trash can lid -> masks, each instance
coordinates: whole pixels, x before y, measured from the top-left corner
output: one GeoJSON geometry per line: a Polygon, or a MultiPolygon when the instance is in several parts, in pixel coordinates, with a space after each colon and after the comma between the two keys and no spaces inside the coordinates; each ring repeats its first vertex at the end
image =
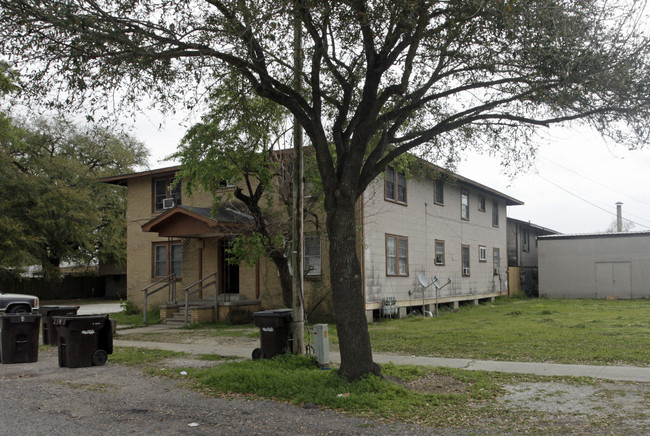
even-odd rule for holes
{"type": "Polygon", "coordinates": [[[292,309],[288,309],[284,308],[286,309],[277,309],[255,312],[251,315],[255,316],[291,316],[293,312],[293,310],[292,309]]]}

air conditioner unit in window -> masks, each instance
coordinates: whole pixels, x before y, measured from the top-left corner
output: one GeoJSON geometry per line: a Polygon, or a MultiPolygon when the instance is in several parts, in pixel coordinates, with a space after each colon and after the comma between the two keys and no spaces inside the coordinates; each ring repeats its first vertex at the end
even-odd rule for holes
{"type": "Polygon", "coordinates": [[[468,267],[463,267],[463,275],[468,276],[470,275],[470,268],[468,267]]]}
{"type": "Polygon", "coordinates": [[[172,198],[166,198],[164,199],[163,200],[163,209],[170,209],[174,207],[174,199],[172,198]]]}

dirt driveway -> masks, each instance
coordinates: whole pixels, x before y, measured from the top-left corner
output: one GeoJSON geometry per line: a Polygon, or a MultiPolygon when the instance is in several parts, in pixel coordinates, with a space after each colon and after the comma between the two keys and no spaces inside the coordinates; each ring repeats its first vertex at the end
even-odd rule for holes
{"type": "MultiPolygon", "coordinates": [[[[301,435],[332,434],[337,435],[454,434],[600,434],[637,435],[650,433],[650,384],[603,382],[572,385],[555,381],[540,383],[520,383],[506,387],[507,393],[494,404],[489,405],[495,412],[493,419],[467,424],[464,428],[440,429],[393,424],[384,424],[368,419],[358,418],[315,407],[300,407],[268,401],[254,401],[244,398],[212,398],[187,388],[182,381],[144,375],[141,369],[110,363],[100,367],[78,368],[59,368],[56,347],[40,352],[38,363],[0,365],[0,420],[4,434],[61,435],[79,434],[90,435],[116,434],[211,435],[253,434],[258,435],[301,435]]],[[[161,362],[161,367],[178,368],[216,364],[189,356],[161,362]]],[[[432,391],[446,388],[440,379],[423,380],[414,388],[432,391]]],[[[470,407],[483,407],[487,405],[475,404],[470,407]]]]}

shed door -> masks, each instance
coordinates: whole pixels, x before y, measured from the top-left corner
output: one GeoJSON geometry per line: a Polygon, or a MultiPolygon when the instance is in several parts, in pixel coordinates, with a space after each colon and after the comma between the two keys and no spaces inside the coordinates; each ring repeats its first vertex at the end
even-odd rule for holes
{"type": "Polygon", "coordinates": [[[631,283],[631,262],[596,262],[596,298],[604,298],[608,296],[617,296],[623,298],[632,298],[631,283]]]}

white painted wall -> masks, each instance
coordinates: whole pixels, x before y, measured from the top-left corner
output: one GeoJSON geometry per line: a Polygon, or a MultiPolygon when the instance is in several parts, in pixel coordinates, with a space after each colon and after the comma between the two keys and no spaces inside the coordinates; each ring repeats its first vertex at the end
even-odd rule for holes
{"type": "MultiPolygon", "coordinates": [[[[374,181],[365,193],[363,206],[364,266],[367,303],[381,302],[382,298],[395,296],[402,305],[418,306],[422,300],[422,288],[418,281],[418,273],[422,273],[429,280],[436,275],[442,285],[450,278],[453,282],[442,290],[440,296],[474,295],[507,290],[506,280],[507,260],[506,237],[506,199],[499,199],[499,227],[492,227],[493,194],[481,191],[486,198],[485,213],[478,210],[479,191],[468,185],[461,185],[469,191],[470,221],[460,220],[460,185],[444,182],[444,206],[435,204],[433,200],[434,190],[433,181],[410,179],[407,183],[407,206],[384,200],[384,181],[383,176],[374,181]],[[409,273],[408,277],[392,277],[386,275],[386,234],[408,237],[409,273]],[[470,277],[462,277],[461,248],[463,244],[470,245],[470,277]],[[434,265],[435,239],[445,241],[445,266],[434,265]],[[498,276],[493,276],[493,246],[500,249],[500,271],[498,276]],[[479,244],[487,247],[487,262],[479,262],[479,244]]],[[[435,296],[432,286],[427,292],[427,298],[435,296]]]]}
{"type": "Polygon", "coordinates": [[[539,295],[555,298],[605,298],[609,296],[615,296],[619,298],[650,298],[650,232],[643,233],[631,233],[588,235],[568,235],[560,237],[540,237],[539,242],[539,295]]]}

